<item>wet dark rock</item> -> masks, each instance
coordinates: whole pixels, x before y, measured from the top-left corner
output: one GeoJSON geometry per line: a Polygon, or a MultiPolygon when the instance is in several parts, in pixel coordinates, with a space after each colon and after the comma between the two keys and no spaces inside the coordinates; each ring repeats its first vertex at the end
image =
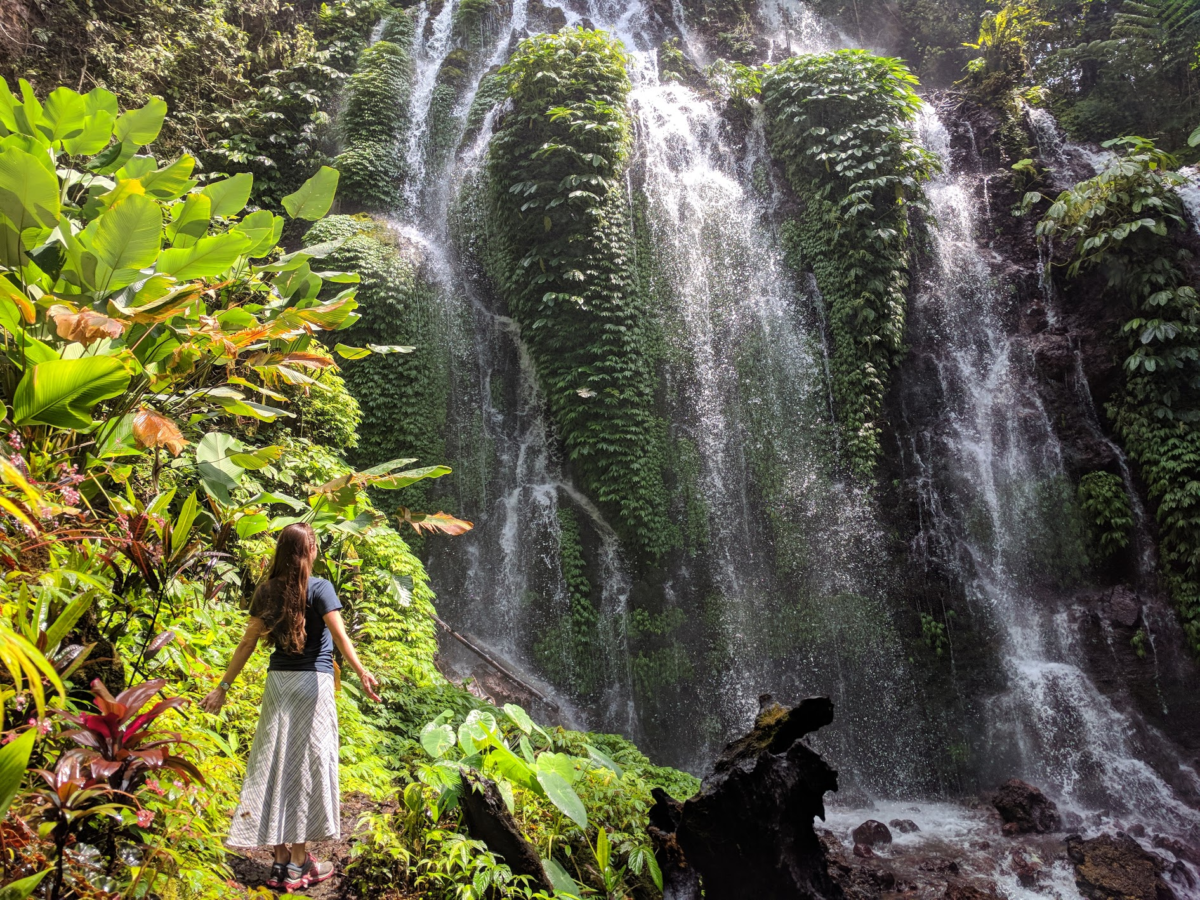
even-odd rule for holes
{"type": "MultiPolygon", "coordinates": [[[[807,898],[811,900],[842,900],[844,894],[829,874],[826,854],[812,824],[815,816],[825,817],[824,793],[837,790],[837,773],[800,739],[833,721],[833,703],[827,698],[809,698],[790,710],[774,703],[759,714],[750,733],[726,747],[697,795],[683,803],[674,836],[688,863],[699,871],[707,900],[761,900],[768,897],[807,898]]],[[[670,815],[658,820],[659,824],[671,825],[670,815]]]]}
{"type": "Polygon", "coordinates": [[[1200,849],[1188,845],[1176,839],[1159,834],[1154,836],[1151,843],[1154,847],[1166,850],[1174,855],[1178,859],[1188,862],[1200,868],[1200,849]]]}
{"type": "Polygon", "coordinates": [[[1000,900],[995,892],[986,891],[971,884],[948,884],[943,895],[943,900],[1000,900]]]}
{"type": "Polygon", "coordinates": [[[686,857],[676,838],[676,831],[682,818],[683,804],[666,793],[663,789],[656,787],[651,790],[655,801],[649,812],[648,832],[654,849],[655,857],[663,878],[663,900],[700,900],[702,895],[698,871],[687,863],[686,857]]]}
{"type": "Polygon", "coordinates": [[[1140,823],[1135,823],[1126,829],[1126,833],[1135,838],[1144,838],[1146,834],[1146,829],[1144,825],[1140,823]]]}
{"type": "Polygon", "coordinates": [[[496,783],[486,778],[464,770],[460,775],[463,791],[460,801],[464,822],[471,837],[482,842],[493,852],[502,857],[514,874],[529,876],[532,887],[552,894],[553,888],[543,868],[540,856],[534,846],[525,839],[498,790],[496,783]]]}
{"type": "Polygon", "coordinates": [[[893,839],[888,826],[881,822],[874,820],[867,820],[854,829],[851,835],[856,845],[874,846],[890,844],[893,839]]]}
{"type": "Polygon", "coordinates": [[[888,824],[891,828],[903,834],[915,833],[920,831],[919,827],[915,822],[910,819],[891,819],[888,824]]]}
{"type": "Polygon", "coordinates": [[[1039,859],[1028,853],[1025,848],[1017,848],[1012,851],[1011,858],[1013,872],[1021,884],[1026,887],[1036,887],[1045,868],[1039,859]]]}
{"type": "Polygon", "coordinates": [[[1176,860],[1174,863],[1170,864],[1166,872],[1168,879],[1172,882],[1190,891],[1195,889],[1197,882],[1188,866],[1180,860],[1176,860]]]}
{"type": "Polygon", "coordinates": [[[1078,834],[1067,837],[1067,854],[1075,869],[1077,887],[1087,900],[1173,900],[1175,894],[1162,876],[1168,866],[1162,858],[1145,850],[1131,837],[1123,833],[1112,835],[1105,834],[1085,841],[1078,834]]]}
{"type": "Polygon", "coordinates": [[[876,854],[870,845],[860,843],[856,843],[853,848],[853,855],[860,858],[875,858],[876,854]]]}
{"type": "Polygon", "coordinates": [[[1126,586],[1121,585],[1114,588],[1108,599],[1107,606],[1107,614],[1110,621],[1115,624],[1128,628],[1135,628],[1141,616],[1141,603],[1137,595],[1126,586]]]}
{"type": "Polygon", "coordinates": [[[1005,835],[1034,833],[1041,834],[1054,832],[1061,829],[1061,818],[1058,813],[1056,804],[1048,798],[1037,788],[1018,779],[1011,779],[999,788],[991,800],[1004,822],[1002,830],[1005,835]]]}

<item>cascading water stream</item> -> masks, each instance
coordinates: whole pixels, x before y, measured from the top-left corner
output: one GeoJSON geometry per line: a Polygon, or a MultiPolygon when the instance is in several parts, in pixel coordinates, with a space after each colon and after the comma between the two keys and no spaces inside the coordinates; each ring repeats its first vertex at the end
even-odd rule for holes
{"type": "MultiPolygon", "coordinates": [[[[934,263],[909,313],[914,341],[931,355],[941,394],[942,411],[923,429],[910,434],[911,451],[934,495],[925,512],[931,547],[958,574],[972,601],[985,609],[998,625],[1006,686],[988,708],[984,783],[1019,775],[1047,789],[1075,811],[1110,816],[1134,812],[1163,829],[1187,830],[1197,818],[1165,776],[1143,761],[1145,735],[1098,690],[1082,667],[1077,635],[1069,616],[1069,599],[1052,581],[1055,568],[1053,532],[1070,526],[1060,515],[1064,471],[1059,441],[1038,396],[1029,351],[1006,324],[1014,303],[1002,290],[988,255],[977,244],[976,204],[968,178],[949,171],[929,185],[928,193],[938,222],[933,234],[934,263]]],[[[922,141],[950,164],[948,135],[933,110],[927,109],[922,120],[922,141]]],[[[1172,779],[1193,794],[1200,781],[1183,765],[1172,779]]]]}
{"type": "MultiPolygon", "coordinates": [[[[396,229],[420,248],[441,309],[452,363],[447,454],[457,468],[455,508],[478,526],[429,561],[445,616],[478,639],[528,681],[556,698],[563,721],[629,734],[665,761],[705,770],[715,748],[754,717],[758,692],[769,689],[782,699],[827,692],[839,704],[836,726],[818,740],[854,786],[889,797],[949,791],[934,763],[941,735],[922,720],[917,693],[891,624],[883,533],[869,494],[835,475],[820,295],[811,283],[794,284],[783,263],[773,182],[760,121],[739,136],[712,100],[658,78],[656,44],[664,27],[639,0],[546,3],[568,22],[609,29],[629,51],[635,138],[629,191],[659,323],[670,347],[663,369],[670,440],[695,448],[697,501],[703,512],[703,544],[663,575],[662,602],[684,614],[680,652],[691,655],[690,684],[663,703],[642,693],[628,625],[633,578],[610,524],[566,476],[518,325],[494,309],[455,217],[483,217],[482,167],[497,109],[486,112],[479,132],[458,152],[439,159],[429,147],[438,72],[455,48],[452,0],[431,21],[420,7],[404,208],[396,229]],[[572,656],[564,626],[573,602],[562,571],[565,514],[587,527],[590,576],[597,585],[598,645],[572,664],[604,687],[578,709],[569,701],[573,670],[551,680],[543,660],[572,656]]],[[[997,623],[1006,685],[984,716],[994,727],[977,746],[983,783],[1023,774],[1077,809],[1112,814],[1125,803],[1156,812],[1160,828],[1182,827],[1193,814],[1163,777],[1138,758],[1148,730],[1135,732],[1083,672],[1069,603],[1037,578],[1033,533],[1046,533],[1046,495],[1065,483],[1060,447],[1033,384],[1027,352],[1006,324],[1006,300],[993,275],[993,258],[979,245],[969,178],[948,173],[929,187],[939,223],[933,232],[935,264],[910,313],[918,344],[932,347],[941,408],[914,416],[903,438],[922,487],[920,547],[957,573],[969,600],[997,623]]],[[[525,0],[517,0],[484,47],[473,47],[469,73],[451,109],[457,147],[486,70],[503,61],[528,30],[525,0]]],[[[788,2],[764,11],[774,53],[830,49],[840,41],[801,5],[788,2]]],[[[945,131],[933,115],[922,122],[927,146],[949,159],[945,131]]],[[[445,647],[446,662],[463,672],[480,670],[455,647],[445,647]]],[[[940,812],[921,827],[952,833],[959,819],[940,812]]],[[[1086,157],[1051,145],[1066,172],[1086,157]]],[[[679,26],[689,50],[697,39],[679,26]]]]}

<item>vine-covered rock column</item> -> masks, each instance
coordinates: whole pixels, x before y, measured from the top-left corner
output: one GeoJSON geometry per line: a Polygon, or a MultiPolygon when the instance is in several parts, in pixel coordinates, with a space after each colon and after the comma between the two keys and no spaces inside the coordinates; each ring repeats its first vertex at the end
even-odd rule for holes
{"type": "Polygon", "coordinates": [[[832,387],[846,461],[855,475],[870,477],[880,449],[878,419],[890,372],[902,357],[910,249],[910,216],[926,212],[921,184],[936,170],[937,159],[917,146],[911,126],[921,102],[914,90],[916,79],[901,62],[855,49],[828,54],[795,56],[764,73],[762,87],[771,152],[783,165],[789,182],[805,206],[784,235],[794,250],[788,256],[812,268],[830,309],[832,387]]]}
{"type": "Polygon", "coordinates": [[[583,485],[603,507],[623,539],[645,559],[660,556],[671,544],[663,472],[661,424],[654,412],[654,374],[650,359],[645,311],[641,307],[633,262],[629,204],[622,178],[630,145],[630,121],[625,102],[629,87],[621,46],[600,32],[572,29],[556,35],[540,35],[524,41],[503,71],[513,105],[491,143],[488,167],[493,193],[492,229],[499,246],[492,273],[533,357],[552,417],[583,485]]]}

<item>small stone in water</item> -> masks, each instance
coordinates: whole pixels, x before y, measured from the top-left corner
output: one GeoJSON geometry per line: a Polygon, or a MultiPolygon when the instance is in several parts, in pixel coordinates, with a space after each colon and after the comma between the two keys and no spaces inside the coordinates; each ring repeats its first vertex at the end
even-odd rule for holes
{"type": "Polygon", "coordinates": [[[853,830],[852,837],[856,845],[864,845],[868,847],[890,844],[892,840],[891,832],[884,823],[874,820],[868,820],[853,830]]]}
{"type": "Polygon", "coordinates": [[[888,824],[891,828],[903,834],[915,833],[920,831],[919,827],[915,822],[910,819],[891,819],[888,824]]]}
{"type": "Polygon", "coordinates": [[[861,843],[857,843],[854,845],[853,852],[854,856],[861,858],[875,858],[876,855],[870,846],[861,843]]]}

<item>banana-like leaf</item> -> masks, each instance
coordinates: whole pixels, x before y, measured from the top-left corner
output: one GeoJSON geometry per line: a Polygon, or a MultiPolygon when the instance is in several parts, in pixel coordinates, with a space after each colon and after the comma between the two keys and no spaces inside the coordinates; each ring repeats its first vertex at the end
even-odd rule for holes
{"type": "Polygon", "coordinates": [[[586,830],[588,821],[586,809],[575,791],[559,772],[552,769],[542,769],[540,763],[542,757],[539,757],[539,767],[537,773],[537,780],[545,792],[547,798],[564,814],[581,828],[586,830]]]}
{"type": "MultiPolygon", "coordinates": [[[[135,193],[103,213],[97,221],[88,247],[98,259],[114,271],[121,269],[141,269],[154,263],[161,245],[162,215],[160,208],[152,199],[135,193]]],[[[90,225],[82,234],[87,234],[92,230],[90,225]]]]}
{"type": "Polygon", "coordinates": [[[240,212],[248,202],[253,184],[253,176],[248,173],[240,173],[229,178],[207,184],[201,192],[211,200],[211,216],[228,218],[240,212]]]}
{"type": "Polygon", "coordinates": [[[99,402],[119,395],[129,386],[130,374],[116,358],[97,356],[69,360],[57,359],[36,364],[26,371],[15,391],[13,406],[14,422],[19,425],[44,424],[62,428],[85,429],[92,424],[91,411],[99,402]]]}
{"type": "Polygon", "coordinates": [[[407,523],[417,531],[441,532],[448,535],[455,536],[465,533],[473,528],[473,523],[458,519],[446,513],[428,514],[415,512],[401,506],[397,512],[398,522],[407,523]]]}
{"type": "Polygon", "coordinates": [[[48,171],[35,156],[15,147],[8,147],[0,151],[0,213],[7,218],[21,235],[32,229],[45,231],[53,228],[58,223],[60,211],[58,178],[53,171],[48,171]]]}

